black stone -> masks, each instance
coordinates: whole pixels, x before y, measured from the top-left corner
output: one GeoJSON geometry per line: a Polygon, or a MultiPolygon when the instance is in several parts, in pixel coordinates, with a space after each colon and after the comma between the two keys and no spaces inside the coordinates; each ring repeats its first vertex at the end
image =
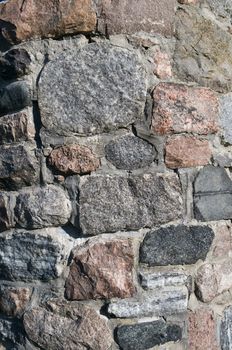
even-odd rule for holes
{"type": "Polygon", "coordinates": [[[141,246],[140,253],[140,262],[145,263],[151,266],[157,266],[185,264],[194,264],[200,259],[204,260],[211,246],[214,236],[213,230],[206,226],[191,226],[180,225],[176,226],[171,226],[148,232],[141,246]]]}
{"type": "Polygon", "coordinates": [[[148,166],[152,163],[156,155],[156,152],[153,146],[147,142],[137,137],[131,135],[127,135],[121,137],[116,140],[112,141],[105,147],[105,151],[107,160],[111,162],[115,167],[119,169],[132,170],[148,166]]]}
{"type": "Polygon", "coordinates": [[[4,79],[6,80],[15,79],[24,75],[28,72],[28,68],[31,62],[30,56],[29,56],[28,52],[24,49],[16,48],[18,49],[12,49],[10,50],[6,53],[4,55],[0,60],[0,76],[4,79]]]}
{"type": "Polygon", "coordinates": [[[0,89],[0,116],[2,116],[11,113],[16,112],[30,105],[31,103],[31,97],[29,88],[27,84],[23,81],[19,81],[10,84],[1,88],[0,89]]]}
{"type": "Polygon", "coordinates": [[[155,322],[142,323],[130,325],[124,325],[117,328],[116,333],[116,339],[121,349],[126,350],[142,350],[149,349],[157,345],[163,344],[167,342],[181,340],[182,336],[181,328],[177,325],[169,325],[162,321],[153,321],[155,322]]]}

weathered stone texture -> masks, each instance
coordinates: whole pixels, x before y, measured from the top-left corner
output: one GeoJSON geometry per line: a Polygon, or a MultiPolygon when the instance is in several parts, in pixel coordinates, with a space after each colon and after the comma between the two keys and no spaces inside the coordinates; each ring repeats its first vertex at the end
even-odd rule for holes
{"type": "Polygon", "coordinates": [[[172,169],[179,168],[184,168],[198,166],[207,165],[210,161],[212,154],[209,144],[208,140],[201,139],[191,136],[178,135],[168,138],[165,149],[165,162],[167,167],[172,169]]]}
{"type": "Polygon", "coordinates": [[[215,220],[228,219],[232,218],[232,208],[231,204],[232,198],[232,182],[224,168],[208,166],[201,170],[196,178],[194,186],[194,194],[195,216],[198,220],[207,221],[215,220]]]}
{"type": "Polygon", "coordinates": [[[170,56],[167,53],[160,50],[157,50],[154,56],[154,62],[155,66],[154,73],[158,78],[163,79],[167,79],[172,77],[172,68],[170,56]]]}
{"type": "Polygon", "coordinates": [[[35,155],[35,150],[34,145],[17,144],[15,145],[6,145],[0,146],[0,189],[12,190],[16,190],[24,186],[27,186],[38,183],[39,179],[39,164],[38,160],[35,155]]]}
{"type": "Polygon", "coordinates": [[[196,261],[200,259],[205,259],[213,240],[214,236],[212,229],[206,226],[189,226],[180,225],[176,226],[172,226],[166,227],[147,233],[141,246],[140,253],[140,261],[152,266],[161,265],[159,266],[168,265],[191,264],[198,262],[196,261]]]}
{"type": "Polygon", "coordinates": [[[3,37],[11,43],[15,43],[35,37],[60,37],[65,34],[69,34],[81,32],[90,32],[95,29],[96,21],[96,15],[92,7],[90,0],[71,1],[64,0],[60,3],[54,0],[48,1],[44,0],[40,1],[32,0],[25,0],[22,5],[18,0],[12,0],[7,2],[4,4],[0,4],[0,11],[1,23],[0,28],[3,37]],[[40,21],[42,17],[44,21],[40,21]]]}
{"type": "Polygon", "coordinates": [[[47,281],[58,277],[62,272],[72,247],[72,239],[60,228],[47,229],[31,231],[17,230],[7,231],[1,234],[0,239],[0,273],[1,279],[12,280],[10,281],[18,280],[29,281],[36,280],[47,281]]]}
{"type": "Polygon", "coordinates": [[[80,192],[79,199],[79,211],[80,225],[85,235],[97,234],[105,232],[112,232],[120,230],[134,230],[146,227],[150,227],[156,224],[165,223],[182,217],[182,201],[180,184],[176,174],[161,174],[157,175],[151,174],[142,175],[126,177],[118,176],[91,176],[85,179],[81,178],[79,188],[80,192]]]}
{"type": "Polygon", "coordinates": [[[68,145],[59,147],[55,149],[50,153],[49,158],[49,164],[53,167],[60,172],[64,173],[65,175],[76,174],[86,174],[96,170],[99,167],[100,163],[97,157],[93,153],[90,148],[76,144],[68,145]]]}
{"type": "Polygon", "coordinates": [[[147,142],[139,138],[130,135],[126,135],[119,138],[113,141],[106,145],[105,149],[106,155],[107,160],[111,162],[116,168],[121,169],[132,170],[148,166],[152,163],[155,157],[156,153],[153,146],[147,142]]]}
{"type": "Polygon", "coordinates": [[[0,312],[6,315],[7,316],[21,316],[22,314],[25,310],[30,300],[32,294],[32,290],[31,288],[23,287],[15,287],[3,285],[0,288],[0,312]]]}
{"type": "Polygon", "coordinates": [[[188,350],[204,350],[208,349],[213,350],[220,350],[217,342],[217,326],[216,321],[214,315],[212,311],[207,309],[199,309],[194,312],[189,312],[188,319],[188,350]]]}
{"type": "Polygon", "coordinates": [[[161,83],[157,85],[153,92],[154,105],[151,129],[154,134],[162,135],[182,132],[195,133],[202,135],[210,134],[217,132],[219,128],[218,123],[218,114],[219,104],[218,99],[215,93],[209,89],[198,87],[191,87],[183,84],[169,83],[161,83]]]}
{"type": "Polygon", "coordinates": [[[173,287],[171,288],[162,288],[149,293],[148,291],[144,296],[137,299],[127,299],[111,302],[108,307],[108,312],[113,315],[120,318],[128,318],[158,316],[162,316],[182,313],[187,311],[188,291],[186,287],[173,287]]]}
{"type": "Polygon", "coordinates": [[[109,299],[115,297],[122,298],[131,297],[135,290],[133,283],[133,261],[134,259],[132,243],[130,240],[116,240],[114,241],[90,241],[83,246],[77,246],[73,253],[74,256],[73,261],[70,267],[70,272],[66,282],[66,295],[69,300],[104,299],[109,299]]]}
{"type": "Polygon", "coordinates": [[[220,339],[221,349],[224,350],[230,350],[231,346],[232,332],[232,307],[230,306],[224,310],[224,313],[220,328],[220,339]]]}
{"type": "Polygon", "coordinates": [[[15,79],[24,75],[29,72],[29,68],[31,61],[30,57],[28,53],[25,49],[21,48],[13,48],[4,54],[0,59],[0,75],[3,79],[7,80],[11,79],[15,79]]]}
{"type": "Polygon", "coordinates": [[[118,327],[116,333],[117,341],[119,345],[122,350],[140,350],[149,349],[157,345],[160,345],[172,341],[177,342],[175,341],[181,340],[182,332],[180,326],[168,324],[163,321],[155,321],[153,322],[141,323],[130,325],[126,325],[118,327]]]}
{"type": "Polygon", "coordinates": [[[224,291],[232,287],[232,271],[231,273],[232,265],[232,259],[228,259],[225,261],[220,263],[210,264],[205,264],[199,268],[197,272],[196,279],[197,294],[200,299],[204,302],[208,302],[214,299],[218,295],[224,291]]]}
{"type": "Polygon", "coordinates": [[[220,26],[208,16],[204,16],[203,12],[199,8],[191,6],[184,6],[177,11],[176,32],[176,36],[177,40],[174,57],[174,65],[178,78],[183,81],[196,82],[201,85],[206,86],[221,92],[226,92],[231,91],[232,83],[232,41],[231,34],[220,26]]]}
{"type": "Polygon", "coordinates": [[[26,107],[31,105],[31,93],[28,86],[26,82],[22,81],[17,81],[0,88],[0,116],[2,116],[7,114],[16,112],[26,107]]]}
{"type": "Polygon", "coordinates": [[[140,280],[141,284],[144,289],[155,289],[159,288],[181,286],[188,285],[192,282],[188,275],[182,273],[173,271],[169,272],[155,272],[141,271],[140,274],[140,280]]]}
{"type": "Polygon", "coordinates": [[[24,316],[24,325],[28,338],[43,349],[57,350],[61,350],[65,349],[70,350],[84,350],[88,349],[101,350],[109,350],[113,341],[111,331],[108,326],[106,320],[99,315],[95,310],[85,305],[61,302],[56,303],[55,301],[49,303],[49,310],[38,307],[26,312],[24,316]]]}
{"type": "Polygon", "coordinates": [[[32,141],[35,136],[35,129],[33,119],[32,110],[29,108],[16,113],[4,116],[0,118],[0,144],[5,144],[24,141],[32,141]]]}
{"type": "Polygon", "coordinates": [[[132,123],[143,114],[146,97],[146,86],[145,71],[136,53],[128,50],[106,44],[94,44],[86,45],[83,49],[66,51],[65,55],[60,56],[46,65],[41,75],[39,86],[39,103],[43,125],[48,129],[56,133],[63,134],[73,133],[86,134],[97,133],[125,126],[132,123]]]}
{"type": "Polygon", "coordinates": [[[100,18],[98,22],[98,29],[104,33],[109,34],[119,34],[121,33],[130,34],[142,31],[147,32],[169,35],[173,33],[173,26],[175,11],[175,0],[163,0],[162,2],[155,0],[148,0],[144,2],[139,2],[135,0],[120,0],[116,2],[112,0],[102,0],[99,2],[100,14],[100,18]]]}
{"type": "Polygon", "coordinates": [[[212,245],[212,254],[213,258],[224,258],[227,256],[229,256],[232,251],[232,239],[230,229],[230,227],[226,225],[228,224],[222,223],[216,227],[215,231],[216,235],[212,245]]]}
{"type": "Polygon", "coordinates": [[[14,227],[15,223],[14,214],[14,209],[16,202],[16,194],[14,193],[0,192],[0,232],[7,230],[13,227],[14,227]]]}
{"type": "Polygon", "coordinates": [[[232,112],[231,114],[232,106],[232,93],[227,93],[229,94],[223,95],[221,96],[220,101],[220,123],[223,130],[223,138],[226,143],[232,144],[232,126],[231,128],[232,122],[232,112]]]}

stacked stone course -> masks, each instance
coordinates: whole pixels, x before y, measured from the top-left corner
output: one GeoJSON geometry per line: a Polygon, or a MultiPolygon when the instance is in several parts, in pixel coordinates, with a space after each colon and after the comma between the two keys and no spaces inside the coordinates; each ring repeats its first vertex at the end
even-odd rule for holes
{"type": "Polygon", "coordinates": [[[0,350],[146,350],[232,350],[232,344],[232,125],[232,29],[231,25],[232,7],[227,0],[129,0],[93,0],[69,1],[7,0],[0,3],[0,301],[0,350]]]}

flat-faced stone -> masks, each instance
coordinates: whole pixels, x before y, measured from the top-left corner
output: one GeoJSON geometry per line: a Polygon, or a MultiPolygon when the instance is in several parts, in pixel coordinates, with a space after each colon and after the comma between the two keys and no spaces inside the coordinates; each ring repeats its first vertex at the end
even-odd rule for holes
{"type": "Polygon", "coordinates": [[[1,23],[0,28],[3,37],[11,43],[15,43],[35,37],[60,37],[66,34],[72,34],[80,32],[90,32],[95,29],[96,21],[96,15],[94,11],[90,0],[82,0],[70,2],[67,0],[58,3],[54,0],[48,2],[45,0],[40,1],[32,0],[26,0],[22,4],[15,0],[11,0],[0,4],[0,11],[1,23]],[[40,21],[42,17],[44,21],[40,21]]]}
{"type": "Polygon", "coordinates": [[[183,84],[169,83],[161,83],[156,86],[153,92],[154,103],[151,130],[155,134],[161,135],[184,132],[202,134],[209,134],[217,132],[219,128],[218,123],[219,104],[217,96],[214,92],[206,88],[198,87],[191,87],[183,84]]]}
{"type": "Polygon", "coordinates": [[[66,295],[69,300],[104,299],[109,299],[115,297],[122,298],[131,297],[135,290],[133,282],[133,259],[134,261],[132,242],[129,240],[102,241],[90,241],[83,246],[77,246],[73,253],[74,257],[70,269],[69,275],[66,281],[66,295]]]}
{"type": "Polygon", "coordinates": [[[232,259],[228,259],[222,262],[213,264],[204,264],[198,269],[195,282],[196,282],[197,294],[200,299],[204,302],[209,302],[215,298],[215,297],[228,289],[232,287],[232,274],[231,270],[232,266],[232,259]]]}
{"type": "Polygon", "coordinates": [[[47,281],[57,278],[62,272],[65,266],[73,244],[72,240],[66,232],[60,228],[52,228],[48,229],[30,231],[22,230],[12,230],[1,233],[0,240],[0,278],[3,279],[12,281],[16,280],[31,281],[36,280],[47,281]]]}
{"type": "Polygon", "coordinates": [[[31,62],[30,56],[26,50],[22,48],[14,48],[5,53],[0,59],[0,75],[3,79],[7,80],[12,79],[16,79],[28,73],[28,69],[31,62]]]}
{"type": "Polygon", "coordinates": [[[39,164],[38,160],[35,155],[35,144],[16,144],[14,145],[6,145],[0,146],[0,189],[12,190],[16,190],[24,186],[29,186],[39,182],[39,164]]]}
{"type": "Polygon", "coordinates": [[[232,242],[230,228],[228,225],[222,222],[223,223],[218,224],[216,228],[214,230],[215,234],[215,238],[212,245],[212,254],[213,258],[224,258],[227,256],[229,256],[232,250],[232,242]]]}
{"type": "Polygon", "coordinates": [[[0,144],[4,144],[25,141],[32,141],[35,136],[35,129],[34,125],[32,111],[30,107],[19,112],[1,117],[0,120],[0,144]]]}
{"type": "Polygon", "coordinates": [[[165,148],[165,162],[167,167],[172,169],[179,168],[183,168],[207,165],[210,161],[212,154],[209,144],[208,140],[200,139],[193,136],[177,135],[168,138],[165,148]]]}
{"type": "Polygon", "coordinates": [[[145,71],[136,53],[128,50],[107,44],[96,44],[94,43],[77,50],[68,50],[62,55],[58,56],[55,60],[50,62],[44,67],[39,84],[39,104],[42,122],[45,128],[59,134],[68,134],[72,133],[85,134],[98,133],[121,127],[126,126],[132,123],[143,114],[146,97],[146,86],[145,71]]]}
{"type": "Polygon", "coordinates": [[[14,208],[16,203],[16,193],[10,192],[0,192],[0,232],[5,231],[15,226],[14,212],[14,208]]]}
{"type": "Polygon", "coordinates": [[[16,112],[30,105],[31,103],[31,93],[28,86],[26,82],[22,81],[17,81],[0,88],[0,116],[6,115],[7,114],[16,112]]]}
{"type": "Polygon", "coordinates": [[[200,259],[204,260],[210,248],[214,237],[214,233],[212,229],[206,226],[191,226],[179,225],[177,226],[172,226],[166,227],[147,233],[141,246],[140,253],[140,262],[153,266],[160,265],[160,266],[169,265],[190,264],[194,264],[200,259]]]}
{"type": "Polygon", "coordinates": [[[108,350],[111,346],[113,341],[111,331],[107,323],[106,319],[102,318],[95,310],[85,305],[69,303],[62,302],[53,302],[49,303],[49,309],[45,309],[38,307],[26,312],[24,316],[24,325],[28,338],[43,349],[58,350],[68,349],[71,350],[83,350],[87,349],[102,350],[108,350]]]}
{"type": "Polygon", "coordinates": [[[139,275],[140,279],[141,286],[145,289],[149,290],[150,289],[154,289],[168,287],[184,286],[184,285],[188,286],[191,282],[191,278],[187,275],[182,273],[173,271],[167,272],[155,272],[141,271],[139,275]]]}
{"type": "Polygon", "coordinates": [[[15,219],[17,223],[20,227],[31,229],[35,229],[45,227],[60,226],[65,225],[68,221],[71,215],[71,203],[65,191],[61,188],[53,185],[49,185],[44,187],[40,187],[26,188],[20,191],[19,195],[17,196],[15,210],[14,208],[15,219]]]}
{"type": "Polygon", "coordinates": [[[182,203],[181,190],[179,180],[175,174],[145,174],[143,175],[133,175],[129,177],[115,176],[92,176],[80,179],[79,190],[79,214],[80,226],[84,234],[90,235],[106,232],[114,232],[120,230],[134,230],[146,227],[151,227],[156,224],[165,223],[182,217],[182,203]]]}
{"type": "Polygon", "coordinates": [[[94,171],[99,167],[100,163],[98,159],[94,153],[88,147],[76,144],[68,145],[59,147],[55,149],[50,153],[49,158],[49,164],[59,171],[67,175],[74,174],[85,174],[94,171]]]}
{"type": "Polygon", "coordinates": [[[188,295],[188,291],[186,287],[174,287],[170,288],[161,288],[152,292],[147,292],[144,296],[140,296],[140,298],[134,299],[125,299],[111,302],[108,307],[108,312],[113,315],[120,318],[132,318],[141,317],[162,316],[183,313],[187,311],[188,295]]]}
{"type": "Polygon", "coordinates": [[[6,315],[7,316],[21,316],[22,314],[25,310],[30,300],[32,294],[32,290],[31,288],[23,287],[17,287],[2,285],[0,288],[0,312],[6,315]]]}
{"type": "Polygon", "coordinates": [[[219,350],[219,347],[217,343],[217,324],[213,312],[210,310],[201,308],[193,312],[188,312],[188,350],[204,350],[208,349],[213,350],[219,350]]]}
{"type": "Polygon", "coordinates": [[[217,22],[212,20],[214,18],[203,14],[205,13],[196,6],[184,6],[177,10],[176,31],[176,45],[174,57],[174,67],[177,77],[183,81],[196,82],[200,85],[208,87],[220,92],[227,92],[231,91],[232,81],[232,38],[230,33],[222,28],[217,22]]]}
{"type": "Polygon", "coordinates": [[[172,325],[167,323],[163,321],[157,321],[128,325],[124,325],[117,328],[116,333],[117,342],[122,350],[142,350],[149,349],[157,345],[160,345],[171,341],[175,342],[182,339],[182,331],[180,326],[174,324],[172,325]]]}
{"type": "Polygon", "coordinates": [[[195,216],[198,220],[207,221],[226,219],[232,218],[232,207],[231,203],[232,199],[232,182],[224,168],[210,166],[206,166],[201,170],[196,178],[194,186],[194,208],[195,216]]]}
{"type": "Polygon", "coordinates": [[[147,142],[139,138],[130,135],[126,135],[118,138],[118,139],[112,141],[106,145],[105,150],[107,160],[111,162],[116,168],[121,169],[132,170],[148,166],[152,163],[156,155],[156,152],[153,146],[147,142]]]}
{"type": "Polygon", "coordinates": [[[172,69],[171,60],[169,54],[158,49],[155,54],[154,57],[154,65],[155,63],[154,73],[158,78],[163,79],[161,80],[167,79],[172,77],[172,69]]]}
{"type": "Polygon", "coordinates": [[[232,117],[231,113],[232,107],[232,93],[227,93],[229,94],[223,95],[221,96],[220,101],[220,116],[219,114],[220,119],[220,123],[222,127],[223,131],[223,138],[226,143],[232,144],[232,129],[231,125],[232,121],[232,117]]]}
{"type": "Polygon", "coordinates": [[[220,339],[221,349],[224,350],[229,350],[231,349],[232,341],[231,342],[232,336],[232,307],[230,306],[224,310],[223,318],[221,322],[220,329],[220,339]]]}
{"type": "Polygon", "coordinates": [[[134,0],[120,0],[116,2],[112,0],[102,0],[99,2],[100,14],[100,18],[98,22],[98,30],[108,34],[119,34],[121,33],[130,34],[142,31],[145,32],[158,33],[167,35],[171,35],[173,32],[173,24],[175,13],[175,0],[164,0],[161,2],[157,0],[138,1],[134,0]]]}

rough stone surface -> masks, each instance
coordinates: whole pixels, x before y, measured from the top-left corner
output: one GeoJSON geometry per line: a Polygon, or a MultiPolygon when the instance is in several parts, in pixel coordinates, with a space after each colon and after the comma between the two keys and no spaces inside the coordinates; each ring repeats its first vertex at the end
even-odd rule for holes
{"type": "Polygon", "coordinates": [[[17,81],[0,88],[0,116],[2,116],[7,114],[16,112],[30,105],[31,103],[31,94],[28,86],[26,82],[22,81],[17,81]]]}
{"type": "Polygon", "coordinates": [[[168,138],[165,149],[165,162],[167,167],[172,169],[179,168],[193,167],[198,166],[207,165],[210,161],[212,154],[208,141],[191,136],[178,135],[168,138]]]}
{"type": "Polygon", "coordinates": [[[232,81],[232,41],[231,34],[212,20],[213,17],[207,16],[197,7],[184,6],[177,11],[176,32],[176,38],[177,38],[174,58],[175,66],[175,70],[178,78],[184,81],[196,82],[200,85],[209,87],[220,92],[226,92],[231,91],[232,81]]]}
{"type": "Polygon", "coordinates": [[[161,316],[177,314],[181,313],[186,312],[187,308],[188,296],[188,291],[186,287],[178,287],[174,288],[162,288],[153,292],[147,293],[144,296],[137,299],[127,299],[111,302],[108,307],[108,312],[113,315],[120,318],[131,318],[140,317],[161,316]]]}
{"type": "Polygon", "coordinates": [[[35,229],[45,227],[60,226],[65,225],[68,221],[71,215],[71,203],[67,195],[62,188],[53,185],[49,185],[44,187],[37,187],[25,189],[22,190],[17,197],[16,202],[15,210],[14,211],[15,215],[15,219],[17,223],[20,227],[31,229],[35,229]]]}
{"type": "Polygon", "coordinates": [[[169,55],[165,52],[160,51],[162,50],[157,50],[154,56],[154,61],[155,65],[154,74],[157,75],[158,78],[163,79],[167,79],[172,77],[172,68],[171,61],[169,55]]]}
{"type": "Polygon", "coordinates": [[[53,228],[49,229],[37,230],[33,231],[17,230],[6,231],[0,235],[0,278],[13,281],[16,280],[30,281],[35,280],[47,281],[58,277],[62,272],[72,247],[72,239],[60,228],[53,228]]]}
{"type": "Polygon", "coordinates": [[[25,141],[29,141],[34,139],[35,133],[35,129],[33,119],[32,110],[29,108],[19,112],[5,116],[0,118],[0,144],[4,144],[25,141]]]}
{"type": "Polygon", "coordinates": [[[15,48],[10,50],[0,58],[0,75],[3,79],[7,80],[11,79],[15,79],[24,75],[29,72],[29,66],[31,62],[30,56],[26,50],[22,48],[15,48]]]}
{"type": "Polygon", "coordinates": [[[96,15],[92,7],[90,0],[71,1],[64,0],[60,3],[54,0],[48,2],[45,0],[41,1],[31,0],[25,0],[22,5],[18,0],[10,0],[4,4],[0,4],[0,11],[1,23],[0,27],[2,35],[5,39],[11,43],[15,43],[35,37],[60,37],[65,34],[69,34],[81,32],[90,32],[95,29],[96,21],[96,15]],[[44,21],[40,21],[42,17],[44,21]]]}
{"type": "Polygon", "coordinates": [[[220,121],[223,131],[223,138],[226,143],[232,144],[232,127],[231,129],[232,121],[232,116],[231,112],[232,108],[232,93],[228,93],[230,94],[223,95],[221,96],[220,101],[220,121]]]}
{"type": "Polygon", "coordinates": [[[141,272],[140,273],[140,280],[141,284],[144,289],[154,289],[174,286],[181,286],[188,285],[190,281],[188,275],[178,272],[173,271],[169,272],[148,272],[143,271],[141,272]]]}
{"type": "Polygon", "coordinates": [[[2,192],[0,192],[0,232],[7,230],[15,226],[15,222],[14,215],[13,213],[16,202],[16,194],[12,193],[2,192]]]}
{"type": "Polygon", "coordinates": [[[81,178],[79,187],[80,191],[79,200],[79,211],[80,225],[84,234],[97,234],[105,232],[112,232],[120,230],[133,230],[145,227],[151,227],[156,224],[165,223],[181,217],[182,213],[182,202],[180,184],[176,175],[172,174],[165,175],[161,174],[145,174],[142,175],[126,177],[118,176],[92,176],[85,179],[81,178]]]}
{"type": "Polygon", "coordinates": [[[22,349],[22,344],[24,344],[24,332],[21,320],[2,317],[0,315],[0,342],[7,346],[6,347],[6,348],[4,346],[3,350],[7,350],[7,349],[14,350],[18,350],[22,349]]]}
{"type": "Polygon", "coordinates": [[[111,162],[116,168],[121,169],[132,170],[148,166],[152,163],[155,157],[156,153],[153,146],[147,142],[139,138],[130,135],[126,135],[119,138],[115,140],[110,142],[105,148],[106,156],[107,160],[111,162]]]}
{"type": "Polygon", "coordinates": [[[23,287],[16,287],[6,286],[4,285],[0,287],[0,312],[6,315],[7,316],[21,316],[22,314],[25,310],[30,300],[32,294],[32,290],[31,288],[23,287]]]}
{"type": "Polygon", "coordinates": [[[228,219],[232,218],[232,208],[231,204],[232,198],[232,182],[224,168],[209,166],[202,169],[199,173],[195,181],[194,188],[195,192],[194,196],[195,216],[198,220],[207,221],[215,220],[228,219]]]}
{"type": "Polygon", "coordinates": [[[175,341],[181,340],[182,332],[180,326],[168,324],[163,321],[155,321],[153,322],[141,323],[130,325],[126,325],[118,327],[116,333],[117,341],[121,349],[126,350],[140,350],[149,349],[154,346],[166,343],[172,341],[177,342],[175,341]]]}
{"type": "Polygon", "coordinates": [[[65,55],[60,56],[46,65],[41,75],[39,86],[39,103],[43,125],[51,131],[62,134],[73,133],[86,134],[97,133],[120,127],[126,126],[132,123],[143,114],[146,96],[146,85],[145,72],[136,54],[129,50],[105,44],[93,44],[86,45],[83,49],[66,51],[65,55]]]}
{"type": "Polygon", "coordinates": [[[109,34],[118,34],[123,33],[130,34],[143,31],[145,32],[158,33],[169,35],[173,33],[173,24],[175,12],[175,0],[163,0],[162,2],[155,0],[148,0],[145,2],[139,2],[135,0],[120,0],[116,2],[112,0],[102,0],[99,2],[100,12],[100,18],[98,24],[98,29],[104,33],[109,34]]]}
{"type": "Polygon", "coordinates": [[[231,346],[232,330],[232,307],[230,306],[224,310],[224,313],[220,328],[220,339],[221,349],[224,350],[230,350],[231,346]]]}
{"type": "Polygon", "coordinates": [[[24,316],[24,325],[28,338],[44,349],[57,350],[61,350],[65,349],[70,350],[84,350],[88,349],[95,350],[107,350],[110,348],[113,341],[111,331],[108,326],[106,320],[101,317],[95,310],[87,306],[79,304],[60,302],[56,303],[56,302],[49,303],[49,308],[48,310],[38,307],[26,312],[24,316]]]}
{"type": "Polygon", "coordinates": [[[183,84],[169,83],[161,83],[154,89],[153,94],[154,103],[153,112],[152,123],[151,127],[152,133],[161,135],[184,132],[201,134],[203,135],[217,132],[219,128],[218,123],[218,115],[219,103],[216,94],[212,91],[206,88],[198,87],[191,87],[183,84]]]}
{"type": "Polygon", "coordinates": [[[12,190],[16,190],[24,186],[28,186],[39,182],[39,165],[38,160],[35,155],[34,145],[18,144],[15,145],[6,145],[0,146],[0,189],[12,190]]]}
{"type": "Polygon", "coordinates": [[[224,20],[226,18],[228,18],[230,21],[232,14],[232,4],[230,1],[226,0],[207,0],[207,2],[210,7],[213,11],[213,12],[224,20]]]}
{"type": "Polygon", "coordinates": [[[62,146],[53,150],[49,156],[49,164],[53,167],[60,172],[64,173],[65,175],[76,174],[85,174],[94,171],[99,167],[100,163],[96,156],[93,153],[90,148],[76,144],[72,145],[62,146]]]}
{"type": "Polygon", "coordinates": [[[152,266],[161,265],[159,266],[168,265],[192,264],[197,262],[200,259],[205,260],[207,254],[214,238],[214,233],[212,229],[206,226],[191,226],[180,225],[176,226],[172,226],[166,227],[147,233],[140,249],[140,261],[152,266]]]}
{"type": "Polygon", "coordinates": [[[212,311],[207,309],[199,309],[194,312],[189,312],[188,319],[188,350],[204,350],[208,349],[213,350],[219,350],[219,346],[218,346],[216,337],[217,333],[217,328],[216,321],[214,315],[212,311]]]}
{"type": "Polygon", "coordinates": [[[109,299],[115,297],[122,298],[131,297],[135,290],[133,283],[133,259],[134,259],[132,243],[130,240],[117,240],[113,241],[97,241],[89,242],[83,246],[77,246],[73,254],[74,256],[73,261],[70,267],[70,272],[66,282],[66,295],[69,300],[102,299],[109,299]]]}
{"type": "Polygon", "coordinates": [[[205,264],[200,267],[197,272],[196,281],[197,294],[200,299],[204,302],[209,302],[215,298],[215,297],[228,289],[232,287],[232,274],[231,270],[232,266],[232,259],[228,259],[220,263],[210,264],[205,264]]]}
{"type": "Polygon", "coordinates": [[[212,246],[212,254],[213,258],[224,258],[227,256],[229,256],[232,251],[232,242],[230,228],[227,224],[221,223],[223,224],[218,225],[216,229],[215,230],[216,235],[212,246]]]}

